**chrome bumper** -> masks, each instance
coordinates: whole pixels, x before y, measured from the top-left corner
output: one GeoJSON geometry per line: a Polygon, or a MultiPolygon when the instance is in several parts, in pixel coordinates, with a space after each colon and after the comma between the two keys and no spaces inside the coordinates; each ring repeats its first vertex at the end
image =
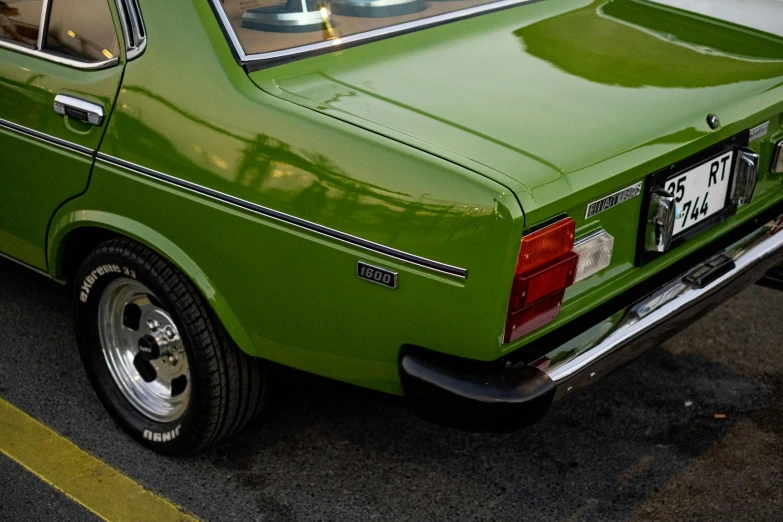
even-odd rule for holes
{"type": "Polygon", "coordinates": [[[555,402],[596,381],[613,370],[635,358],[693,322],[696,317],[708,311],[763,277],[768,270],[783,261],[783,233],[779,233],[783,225],[783,215],[767,223],[720,252],[734,261],[734,268],[701,288],[685,283],[684,279],[707,260],[693,267],[632,305],[596,324],[581,334],[551,351],[532,365],[542,369],[556,385],[555,402]]]}
{"type": "Polygon", "coordinates": [[[491,362],[480,362],[447,355],[416,346],[406,345],[401,350],[399,362],[400,379],[405,396],[420,417],[445,425],[476,431],[512,431],[537,422],[544,416],[551,404],[598,380],[612,370],[637,357],[691,323],[699,316],[765,276],[769,269],[783,262],[783,211],[782,205],[750,221],[699,253],[695,253],[636,288],[595,309],[576,320],[502,359],[491,362]],[[655,289],[647,295],[636,296],[650,285],[655,289]],[[716,271],[711,268],[719,255],[721,260],[716,271]],[[547,354],[532,362],[533,353],[547,354]],[[680,273],[667,282],[669,272],[680,273]],[[715,251],[722,245],[730,245],[720,251],[715,251]],[[545,352],[552,345],[559,347],[545,352]]]}

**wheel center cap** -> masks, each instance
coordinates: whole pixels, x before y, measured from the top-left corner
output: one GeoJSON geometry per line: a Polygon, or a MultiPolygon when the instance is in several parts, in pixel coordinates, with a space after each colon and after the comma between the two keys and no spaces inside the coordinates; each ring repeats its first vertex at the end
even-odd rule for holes
{"type": "Polygon", "coordinates": [[[147,361],[151,361],[160,357],[161,353],[160,346],[154,337],[150,335],[145,335],[139,339],[138,346],[140,355],[147,361]]]}

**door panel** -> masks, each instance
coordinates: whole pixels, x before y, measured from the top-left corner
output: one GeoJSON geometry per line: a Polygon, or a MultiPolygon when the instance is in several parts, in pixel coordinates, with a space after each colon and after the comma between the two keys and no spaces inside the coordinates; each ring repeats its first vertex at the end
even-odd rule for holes
{"type": "Polygon", "coordinates": [[[80,121],[75,116],[59,116],[54,109],[55,95],[64,94],[102,106],[106,115],[110,114],[120,83],[123,65],[112,62],[108,68],[95,70],[74,67],[22,52],[0,47],[0,252],[40,269],[46,270],[45,244],[48,221],[60,204],[84,191],[88,184],[94,153],[100,145],[108,117],[99,127],[80,121]]]}
{"type": "Polygon", "coordinates": [[[91,156],[62,148],[0,127],[0,163],[3,167],[0,176],[0,252],[45,271],[45,237],[50,218],[58,206],[69,197],[81,193],[85,188],[93,160],[91,156]]]}

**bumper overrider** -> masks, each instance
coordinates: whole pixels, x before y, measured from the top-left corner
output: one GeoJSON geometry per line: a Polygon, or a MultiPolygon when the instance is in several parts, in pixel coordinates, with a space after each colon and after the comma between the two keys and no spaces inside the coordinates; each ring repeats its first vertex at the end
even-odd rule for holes
{"type": "Polygon", "coordinates": [[[405,346],[401,352],[399,366],[402,386],[407,400],[421,417],[441,424],[474,431],[511,431],[536,423],[545,415],[552,403],[574,393],[642,354],[690,324],[698,317],[762,278],[783,259],[783,206],[778,205],[628,292],[602,305],[559,329],[497,361],[485,363],[446,355],[417,346],[405,346]]]}

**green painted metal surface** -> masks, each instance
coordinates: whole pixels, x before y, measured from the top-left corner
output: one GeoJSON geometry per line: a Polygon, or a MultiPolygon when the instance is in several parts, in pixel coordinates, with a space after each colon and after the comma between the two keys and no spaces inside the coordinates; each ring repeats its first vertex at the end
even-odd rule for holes
{"type": "MultiPolygon", "coordinates": [[[[87,187],[92,161],[89,156],[52,145],[46,145],[41,141],[12,130],[0,129],[0,252],[5,252],[39,269],[46,269],[45,249],[47,228],[52,215],[62,202],[83,192],[87,187]]],[[[98,127],[59,116],[52,110],[56,94],[66,94],[104,105],[106,113],[110,113],[118,90],[123,69],[122,65],[99,71],[83,71],[0,48],[0,119],[86,148],[93,151],[98,149],[106,124],[98,127]]]]}
{"type": "MultiPolygon", "coordinates": [[[[247,74],[237,63],[207,1],[140,1],[149,36],[146,52],[128,65],[99,152],[235,198],[415,255],[469,270],[467,280],[441,274],[379,254],[99,159],[89,179],[89,165],[67,164],[61,152],[4,129],[0,139],[24,144],[16,158],[0,152],[0,184],[6,185],[9,206],[25,199],[51,203],[31,209],[24,227],[0,207],[0,238],[24,236],[25,244],[3,240],[0,250],[63,279],[63,244],[80,227],[101,227],[130,236],[162,253],[193,279],[239,346],[246,352],[304,370],[393,393],[400,393],[396,364],[400,345],[413,344],[477,360],[494,360],[627,289],[781,199],[781,176],[768,173],[773,141],[783,139],[783,43],[773,37],[639,1],[546,0],[247,74]],[[585,205],[642,179],[646,175],[763,121],[772,121],[768,135],[752,145],[762,153],[763,169],[753,204],[741,207],[738,215],[643,268],[632,267],[641,197],[585,221],[585,205]],[[602,226],[617,239],[611,267],[569,289],[560,319],[514,344],[502,344],[503,327],[519,242],[525,229],[564,213],[576,219],[580,236],[602,226]],[[399,289],[393,290],[357,279],[356,264],[360,260],[399,272],[399,289]],[[724,126],[713,132],[706,124],[707,113],[718,113],[724,126]],[[35,235],[34,219],[50,225],[48,235],[35,235]],[[27,175],[50,181],[33,193],[27,175]],[[67,180],[51,172],[68,172],[67,180]]],[[[45,66],[30,58],[0,50],[0,110],[12,116],[19,103],[6,103],[6,93],[29,104],[27,125],[90,147],[89,136],[58,135],[45,89],[26,88],[22,67],[45,66]]],[[[61,79],[93,85],[81,89],[111,104],[111,70],[61,79]]]]}
{"type": "Polygon", "coordinates": [[[783,41],[770,35],[639,0],[543,1],[361,47],[254,72],[250,76],[263,89],[282,98],[424,150],[481,173],[510,188],[518,197],[530,228],[564,212],[576,220],[579,236],[603,227],[617,239],[611,267],[569,289],[559,320],[523,339],[502,347],[503,352],[511,351],[577,317],[594,306],[631,287],[781,198],[781,176],[768,174],[772,143],[783,137],[779,115],[783,109],[783,41]],[[585,221],[585,205],[642,180],[645,176],[765,121],[772,122],[766,138],[751,145],[762,154],[762,170],[754,204],[740,208],[738,216],[640,270],[633,265],[641,197],[585,221]],[[714,132],[705,120],[710,113],[718,114],[723,126],[714,132]]]}

